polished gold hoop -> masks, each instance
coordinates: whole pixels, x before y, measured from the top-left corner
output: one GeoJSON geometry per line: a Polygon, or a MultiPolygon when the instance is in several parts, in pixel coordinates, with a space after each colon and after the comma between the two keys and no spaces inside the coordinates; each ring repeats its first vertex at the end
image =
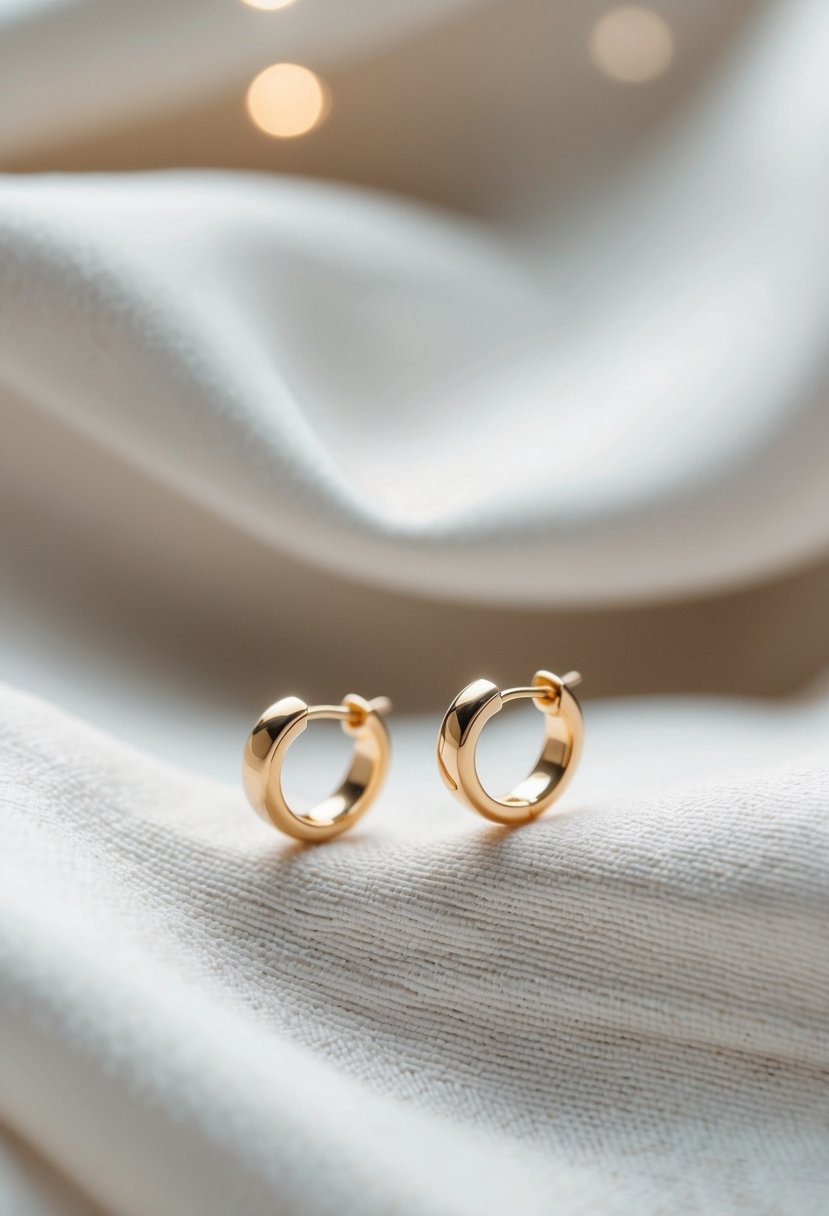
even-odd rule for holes
{"type": "Polygon", "coordinates": [[[479,679],[465,687],[451,704],[442,721],[437,742],[438,767],[445,784],[460,801],[486,818],[499,824],[516,825],[528,822],[544,812],[563,792],[572,777],[580,758],[584,729],[580,706],[572,690],[582,679],[577,671],[561,677],[542,669],[534,674],[532,685],[500,691],[490,680],[479,679]],[[508,702],[521,698],[532,698],[534,704],[544,715],[545,735],[541,753],[531,773],[509,793],[500,798],[494,798],[483,788],[477,772],[475,753],[479,737],[486,722],[508,702]]]}
{"type": "Polygon", "coordinates": [[[366,811],[382,786],[388,770],[390,753],[389,736],[381,715],[390,712],[391,704],[385,697],[369,701],[355,694],[348,694],[340,705],[309,706],[297,697],[288,696],[269,707],[260,718],[245,744],[242,765],[243,786],[250,805],[266,822],[297,839],[317,842],[329,839],[349,829],[366,811]],[[343,729],[355,741],[352,760],[344,780],[334,794],[307,813],[300,814],[292,810],[285,799],[281,783],[281,767],[288,749],[312,720],[339,719],[343,729]]]}

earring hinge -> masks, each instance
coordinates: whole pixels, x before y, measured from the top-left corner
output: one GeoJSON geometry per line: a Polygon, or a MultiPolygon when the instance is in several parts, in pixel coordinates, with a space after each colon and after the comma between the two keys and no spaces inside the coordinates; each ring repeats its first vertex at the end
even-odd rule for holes
{"type": "MultiPolygon", "coordinates": [[[[555,701],[560,694],[558,686],[544,683],[518,687],[501,691],[501,702],[508,702],[515,699],[530,697],[534,699],[555,701]]],[[[570,671],[560,678],[560,685],[569,689],[576,687],[582,682],[582,675],[576,671],[570,671]]]]}

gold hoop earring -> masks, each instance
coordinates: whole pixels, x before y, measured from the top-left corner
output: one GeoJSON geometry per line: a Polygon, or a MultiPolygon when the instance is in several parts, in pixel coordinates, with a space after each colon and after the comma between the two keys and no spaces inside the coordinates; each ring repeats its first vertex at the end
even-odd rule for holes
{"type": "Polygon", "coordinates": [[[297,697],[288,696],[269,707],[257,722],[245,744],[242,765],[242,782],[248,800],[255,811],[269,824],[297,839],[318,842],[332,838],[351,828],[369,807],[382,786],[388,771],[390,752],[389,735],[381,716],[391,711],[391,702],[382,697],[369,702],[357,694],[348,694],[340,705],[309,706],[297,697]],[[293,811],[286,801],[281,784],[281,769],[287,750],[312,720],[338,719],[345,733],[354,739],[354,751],[349,769],[340,787],[327,799],[304,815],[293,811]]]}
{"type": "Polygon", "coordinates": [[[465,687],[452,702],[442,721],[437,742],[438,767],[445,784],[460,801],[486,818],[499,824],[514,825],[526,823],[543,813],[563,792],[573,775],[580,757],[584,731],[581,709],[572,689],[582,681],[579,672],[570,672],[562,678],[542,669],[534,674],[532,685],[500,691],[490,680],[479,679],[465,687]],[[541,753],[531,773],[509,793],[500,798],[493,798],[482,786],[476,768],[475,752],[480,734],[486,722],[509,701],[529,697],[544,715],[545,735],[541,753]]]}

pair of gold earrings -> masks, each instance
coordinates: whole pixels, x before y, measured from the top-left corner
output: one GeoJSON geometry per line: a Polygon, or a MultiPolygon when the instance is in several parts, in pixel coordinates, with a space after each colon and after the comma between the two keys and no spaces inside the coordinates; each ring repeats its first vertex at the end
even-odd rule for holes
{"type": "MultiPolygon", "coordinates": [[[[544,669],[535,673],[532,684],[502,691],[489,680],[479,679],[466,686],[453,701],[442,720],[437,741],[437,766],[446,785],[460,801],[492,822],[509,825],[525,824],[542,813],[560,796],[576,769],[584,737],[581,709],[572,689],[582,680],[577,671],[560,677],[544,669]],[[541,753],[531,773],[508,794],[495,799],[481,785],[474,758],[478,740],[485,723],[509,701],[529,697],[544,716],[545,732],[541,753]]],[[[305,841],[325,841],[349,829],[371,805],[386,778],[390,757],[390,740],[383,718],[392,708],[384,696],[371,701],[350,693],[340,705],[309,706],[298,697],[288,696],[269,707],[260,718],[245,744],[241,776],[248,801],[264,820],[289,835],[305,841]],[[309,812],[300,814],[289,807],[281,785],[281,770],[286,751],[312,720],[337,719],[355,743],[349,770],[336,792],[309,812]]]]}

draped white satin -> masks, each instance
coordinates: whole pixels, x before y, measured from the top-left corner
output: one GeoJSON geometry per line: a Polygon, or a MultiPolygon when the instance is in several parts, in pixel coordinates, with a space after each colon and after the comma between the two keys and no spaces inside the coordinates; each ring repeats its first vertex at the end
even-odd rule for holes
{"type": "Polygon", "coordinates": [[[546,226],[475,225],[331,185],[199,175],[4,181],[0,198],[0,335],[3,378],[15,389],[270,543],[357,577],[417,591],[501,602],[584,602],[721,588],[803,562],[825,550],[829,526],[825,342],[829,293],[823,226],[829,199],[829,169],[822,152],[829,124],[822,51],[828,36],[826,8],[803,0],[758,19],[730,68],[631,169],[619,173],[612,195],[546,226]],[[93,359],[84,347],[90,324],[98,335],[93,359]]]}

